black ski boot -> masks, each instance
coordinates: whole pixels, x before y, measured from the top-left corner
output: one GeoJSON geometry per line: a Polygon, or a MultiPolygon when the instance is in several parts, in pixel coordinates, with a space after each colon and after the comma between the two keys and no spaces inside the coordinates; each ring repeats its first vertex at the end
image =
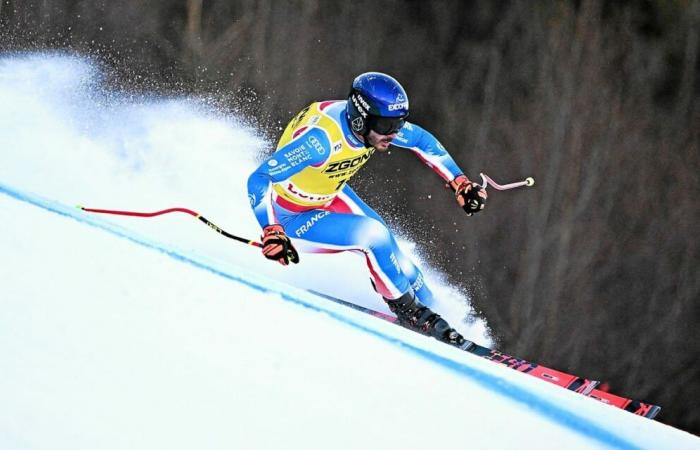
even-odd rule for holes
{"type": "Polygon", "coordinates": [[[397,316],[399,324],[407,328],[425,335],[433,337],[441,341],[467,351],[475,344],[465,339],[442,318],[427,307],[421,304],[415,297],[412,289],[398,299],[384,299],[392,312],[397,316]]]}

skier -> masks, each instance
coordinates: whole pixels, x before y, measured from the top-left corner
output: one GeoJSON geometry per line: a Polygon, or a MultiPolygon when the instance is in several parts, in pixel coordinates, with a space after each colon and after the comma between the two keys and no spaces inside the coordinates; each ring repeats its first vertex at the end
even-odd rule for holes
{"type": "Polygon", "coordinates": [[[347,100],[315,102],[300,111],[287,126],[280,139],[275,153],[264,161],[248,179],[249,200],[262,230],[263,255],[284,265],[300,261],[298,251],[314,253],[355,252],[365,256],[373,285],[403,326],[459,347],[469,343],[442,318],[424,305],[431,304],[432,294],[417,266],[401,251],[383,219],[358,196],[347,183],[376,151],[385,152],[391,145],[414,152],[423,162],[434,170],[453,190],[458,204],[470,215],[483,209],[487,198],[486,191],[466,177],[446,150],[430,132],[405,120],[409,113],[409,102],[405,90],[393,77],[382,73],[370,72],[359,75],[354,81],[347,100]]]}

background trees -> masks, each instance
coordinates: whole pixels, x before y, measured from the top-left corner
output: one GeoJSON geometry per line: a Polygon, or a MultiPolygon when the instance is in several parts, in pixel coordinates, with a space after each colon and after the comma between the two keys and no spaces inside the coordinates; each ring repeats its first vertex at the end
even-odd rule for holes
{"type": "Polygon", "coordinates": [[[224,107],[248,115],[272,141],[291,115],[313,100],[344,97],[354,76],[366,70],[386,71],[401,80],[411,96],[412,120],[435,132],[472,179],[482,170],[501,180],[535,176],[537,190],[492,195],[486,212],[467,220],[438,182],[417,160],[401,152],[376,157],[353,186],[429,251],[430,259],[472,295],[474,305],[493,327],[503,350],[556,367],[610,381],[615,391],[664,405],[660,420],[700,433],[700,415],[692,400],[700,397],[700,232],[700,147],[699,65],[700,1],[489,1],[356,1],[352,2],[245,0],[102,0],[0,0],[0,50],[67,48],[98,57],[113,67],[113,83],[131,91],[142,89],[210,95],[224,107]]]}

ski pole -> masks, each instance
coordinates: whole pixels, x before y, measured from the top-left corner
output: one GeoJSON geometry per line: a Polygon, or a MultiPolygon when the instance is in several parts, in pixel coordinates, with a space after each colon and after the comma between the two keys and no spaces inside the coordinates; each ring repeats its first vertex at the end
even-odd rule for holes
{"type": "Polygon", "coordinates": [[[482,182],[481,186],[484,190],[489,185],[498,190],[507,190],[516,188],[524,186],[529,187],[534,186],[534,179],[531,177],[529,177],[524,180],[507,184],[502,185],[497,183],[492,179],[484,173],[480,173],[482,178],[482,182]]]}
{"type": "Polygon", "coordinates": [[[216,225],[198,213],[189,209],[185,208],[176,207],[153,212],[141,212],[88,208],[81,206],[77,206],[77,208],[85,212],[105,214],[119,215],[148,218],[170,213],[179,212],[188,214],[196,218],[218,233],[228,238],[250,245],[257,247],[262,247],[261,243],[231,234],[216,225]]]}

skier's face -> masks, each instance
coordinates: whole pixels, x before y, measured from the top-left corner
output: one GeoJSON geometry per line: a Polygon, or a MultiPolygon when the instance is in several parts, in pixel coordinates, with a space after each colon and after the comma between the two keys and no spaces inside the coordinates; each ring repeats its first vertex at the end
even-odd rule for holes
{"type": "Polygon", "coordinates": [[[393,139],[397,136],[396,132],[387,135],[383,135],[376,132],[371,129],[367,137],[367,144],[370,146],[375,148],[375,150],[382,152],[387,150],[393,139]]]}

